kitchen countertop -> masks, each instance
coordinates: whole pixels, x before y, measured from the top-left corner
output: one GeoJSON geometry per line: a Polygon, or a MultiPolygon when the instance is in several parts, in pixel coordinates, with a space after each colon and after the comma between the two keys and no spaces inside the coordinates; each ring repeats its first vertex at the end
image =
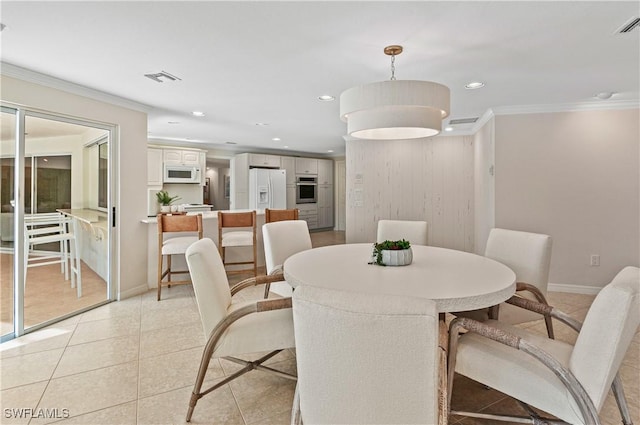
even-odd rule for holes
{"type": "MultiPolygon", "coordinates": [[[[202,214],[203,220],[212,219],[217,219],[218,215],[218,210],[213,211],[197,212],[190,212],[186,215],[193,215],[202,214]]],[[[157,224],[157,217],[148,217],[141,220],[142,223],[151,224],[157,224]]],[[[247,209],[241,209],[239,210],[222,210],[222,212],[236,213],[243,212],[249,212],[253,210],[247,209]]],[[[264,215],[264,210],[256,210],[257,217],[258,216],[264,215]]]]}
{"type": "Polygon", "coordinates": [[[79,220],[90,224],[94,224],[107,221],[107,213],[102,211],[95,210],[89,209],[57,209],[58,212],[62,213],[75,218],[79,220]]]}

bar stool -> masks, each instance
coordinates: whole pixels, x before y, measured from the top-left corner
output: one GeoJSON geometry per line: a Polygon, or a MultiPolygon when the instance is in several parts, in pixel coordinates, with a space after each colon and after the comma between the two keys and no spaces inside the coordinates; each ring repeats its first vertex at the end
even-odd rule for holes
{"type": "Polygon", "coordinates": [[[191,280],[172,281],[172,275],[177,274],[188,274],[189,270],[172,270],[172,255],[184,255],[187,249],[190,245],[203,237],[202,215],[199,214],[191,216],[187,215],[157,214],[158,228],[158,266],[157,289],[157,300],[161,301],[161,289],[163,284],[162,280],[167,276],[166,286],[177,285],[190,284],[191,280]],[[183,236],[174,236],[165,239],[165,233],[190,233],[193,235],[183,236]],[[165,255],[167,258],[167,269],[163,271],[163,262],[165,255]]]}
{"type": "Polygon", "coordinates": [[[265,223],[280,221],[291,220],[299,220],[299,209],[270,209],[266,208],[265,211],[265,223]]]}
{"type": "Polygon", "coordinates": [[[27,268],[61,263],[65,274],[65,280],[71,278],[71,288],[76,288],[78,298],[82,297],[81,263],[78,239],[78,230],[77,219],[61,215],[54,215],[35,217],[31,216],[25,223],[25,245],[24,250],[26,259],[24,268],[26,285],[27,268]],[[60,252],[29,258],[29,250],[36,246],[51,243],[59,243],[61,247],[60,252]]]}
{"type": "MultiPolygon", "coordinates": [[[[224,266],[230,266],[249,264],[253,264],[253,270],[254,276],[257,276],[257,253],[256,230],[256,210],[248,212],[240,212],[226,213],[218,210],[218,247],[224,266]],[[244,261],[226,262],[225,256],[227,247],[248,247],[252,247],[252,261],[244,261]],[[249,228],[252,230],[242,230],[222,231],[226,228],[229,229],[249,228]]],[[[252,269],[243,269],[241,270],[228,270],[227,274],[247,273],[252,269]]]]}

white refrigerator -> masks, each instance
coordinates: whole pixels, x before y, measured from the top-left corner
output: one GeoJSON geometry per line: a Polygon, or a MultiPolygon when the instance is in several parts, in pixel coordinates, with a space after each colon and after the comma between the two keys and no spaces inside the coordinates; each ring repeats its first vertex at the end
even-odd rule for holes
{"type": "Polygon", "coordinates": [[[267,208],[272,209],[286,209],[286,170],[254,168],[250,169],[249,200],[249,209],[263,210],[267,208]]]}

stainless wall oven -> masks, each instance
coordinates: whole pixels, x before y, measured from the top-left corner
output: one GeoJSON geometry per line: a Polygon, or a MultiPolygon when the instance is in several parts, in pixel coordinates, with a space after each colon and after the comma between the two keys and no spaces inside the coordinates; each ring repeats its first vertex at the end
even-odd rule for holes
{"type": "Polygon", "coordinates": [[[317,203],[317,177],[313,176],[297,176],[296,183],[296,204],[313,203],[317,203]]]}

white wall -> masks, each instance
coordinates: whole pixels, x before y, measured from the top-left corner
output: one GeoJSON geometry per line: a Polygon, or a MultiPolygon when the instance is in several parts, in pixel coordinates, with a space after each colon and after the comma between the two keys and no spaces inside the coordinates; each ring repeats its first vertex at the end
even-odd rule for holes
{"type": "Polygon", "coordinates": [[[553,247],[550,282],[559,285],[581,285],[589,287],[602,287],[625,265],[640,265],[640,110],[621,110],[505,115],[495,117],[495,226],[550,234],[553,239],[553,247]],[[597,267],[590,266],[590,254],[599,254],[601,265],[597,267]]]}
{"type": "Polygon", "coordinates": [[[494,126],[495,122],[493,118],[483,125],[474,136],[474,155],[475,159],[474,168],[474,207],[475,253],[483,255],[485,250],[487,238],[491,228],[495,227],[495,183],[494,172],[495,168],[494,147],[494,134],[495,130],[494,126]]]}
{"type": "Polygon", "coordinates": [[[116,173],[116,188],[117,226],[114,238],[119,264],[112,281],[118,289],[118,297],[127,297],[147,290],[146,277],[147,247],[147,228],[140,220],[146,216],[146,181],[147,117],[145,113],[117,106],[15,78],[2,75],[0,79],[3,101],[79,118],[109,123],[117,125],[118,139],[116,157],[119,168],[116,173]],[[120,234],[126,235],[126,242],[120,243],[120,234]]]}
{"type": "Polygon", "coordinates": [[[346,238],[348,242],[374,242],[378,219],[426,220],[429,224],[428,241],[430,245],[470,251],[474,251],[474,155],[473,136],[460,136],[398,141],[381,141],[351,140],[346,142],[346,184],[347,194],[346,217],[346,238]]]}

